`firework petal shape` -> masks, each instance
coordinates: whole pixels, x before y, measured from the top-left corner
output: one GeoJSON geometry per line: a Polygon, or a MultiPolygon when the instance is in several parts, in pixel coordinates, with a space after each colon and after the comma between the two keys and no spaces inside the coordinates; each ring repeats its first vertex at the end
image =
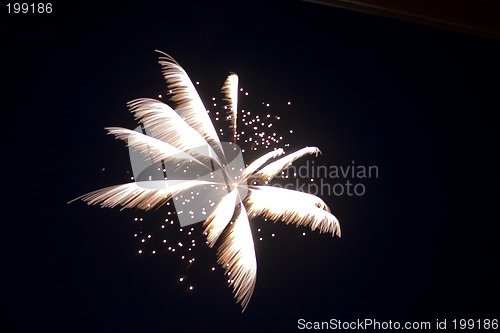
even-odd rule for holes
{"type": "MultiPolygon", "coordinates": [[[[281,148],[268,152],[251,163],[237,175],[229,171],[223,147],[211,120],[193,84],[184,69],[170,56],[157,50],[161,55],[159,60],[172,100],[175,104],[174,108],[155,99],[137,99],[127,103],[136,120],[143,126],[143,133],[118,127],[108,127],[107,131],[146,156],[150,162],[173,161],[179,165],[194,163],[204,166],[209,170],[215,165],[221,168],[225,182],[204,180],[164,180],[140,181],[108,187],[81,196],[71,201],[80,199],[91,205],[98,204],[103,207],[134,208],[148,210],[162,206],[178,194],[197,187],[222,185],[227,190],[203,223],[207,244],[211,247],[220,242],[217,253],[218,261],[225,269],[236,300],[244,311],[249,302],[256,283],[257,266],[254,244],[249,219],[258,216],[271,220],[308,227],[314,230],[340,236],[340,224],[326,204],[319,197],[306,193],[267,185],[274,177],[304,155],[321,153],[317,147],[306,147],[270,163],[274,159],[285,153],[281,148]],[[208,147],[204,151],[192,147],[208,147]]],[[[235,142],[237,138],[238,76],[232,72],[223,84],[222,92],[228,105],[228,118],[235,142]]]]}

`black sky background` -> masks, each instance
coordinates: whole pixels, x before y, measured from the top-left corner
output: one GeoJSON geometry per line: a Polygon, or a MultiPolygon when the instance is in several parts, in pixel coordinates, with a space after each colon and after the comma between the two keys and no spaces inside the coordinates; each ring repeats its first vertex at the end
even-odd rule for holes
{"type": "MultiPolygon", "coordinates": [[[[2,97],[5,197],[2,222],[3,237],[2,332],[90,332],[295,331],[299,317],[314,320],[373,318],[392,321],[468,318],[499,318],[498,260],[497,173],[498,134],[495,114],[500,111],[500,42],[298,1],[263,3],[186,3],[112,2],[105,4],[76,2],[70,4],[54,3],[54,13],[43,17],[2,15],[2,97]],[[317,145],[324,153],[314,161],[327,165],[347,165],[352,162],[379,166],[379,178],[366,181],[367,193],[362,197],[323,197],[342,224],[342,239],[314,233],[302,238],[296,227],[256,223],[251,228],[264,227],[281,236],[271,241],[257,242],[258,282],[247,311],[241,314],[222,276],[202,273],[216,261],[214,251],[205,251],[191,274],[196,280],[196,292],[189,293],[175,282],[181,265],[170,254],[138,257],[132,235],[138,228],[131,220],[137,213],[102,209],[66,201],[91,190],[127,181],[128,153],[126,146],[105,134],[104,126],[136,127],[125,102],[140,97],[154,97],[165,88],[154,49],[160,49],[175,57],[195,81],[201,81],[200,92],[203,97],[216,95],[228,72],[235,71],[255,102],[270,101],[283,116],[285,125],[296,130],[290,141],[297,147],[317,145]],[[294,103],[291,109],[284,106],[289,99],[294,103]]],[[[161,210],[147,215],[150,224],[164,220],[161,210]]]]}

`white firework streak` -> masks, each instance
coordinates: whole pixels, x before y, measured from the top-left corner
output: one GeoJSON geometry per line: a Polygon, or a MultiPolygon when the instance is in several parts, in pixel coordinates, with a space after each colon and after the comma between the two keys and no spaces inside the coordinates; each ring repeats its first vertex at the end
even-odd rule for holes
{"type": "MultiPolygon", "coordinates": [[[[161,206],[180,193],[201,186],[223,185],[229,192],[223,196],[204,223],[207,243],[211,248],[216,243],[223,232],[227,231],[221,241],[217,252],[218,260],[230,277],[229,282],[232,287],[236,301],[245,311],[256,284],[257,268],[255,251],[249,218],[260,216],[273,221],[281,221],[340,236],[340,226],[336,217],[330,213],[328,206],[318,197],[307,193],[265,185],[297,159],[307,154],[319,154],[319,149],[315,147],[304,147],[267,165],[268,161],[285,153],[281,148],[268,152],[246,167],[238,177],[224,169],[227,165],[219,137],[193,84],[185,71],[171,56],[158,51],[161,55],[159,62],[162,67],[164,77],[171,92],[172,100],[176,105],[174,109],[160,101],[151,99],[138,99],[130,102],[129,106],[136,119],[143,125],[148,135],[126,129],[114,127],[107,128],[108,132],[123,140],[149,158],[151,162],[170,160],[181,163],[196,163],[206,165],[198,160],[208,160],[221,168],[226,177],[225,184],[203,180],[175,180],[136,182],[108,187],[81,196],[71,201],[80,199],[91,205],[99,204],[103,207],[137,208],[147,210],[161,206]],[[200,146],[209,147],[206,152],[191,149],[200,146]]],[[[223,86],[222,92],[229,103],[229,118],[236,138],[238,76],[231,72],[223,86]]]]}

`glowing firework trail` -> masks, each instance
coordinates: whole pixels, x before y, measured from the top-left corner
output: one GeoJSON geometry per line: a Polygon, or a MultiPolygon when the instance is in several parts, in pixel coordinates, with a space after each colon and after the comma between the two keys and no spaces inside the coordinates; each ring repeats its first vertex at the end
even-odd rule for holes
{"type": "Polygon", "coordinates": [[[233,142],[237,141],[236,140],[237,134],[237,116],[238,94],[238,84],[239,80],[238,76],[234,73],[230,73],[225,82],[222,88],[222,91],[225,96],[225,100],[229,103],[228,117],[231,121],[231,128],[233,132],[233,142]]]}
{"type": "MultiPolygon", "coordinates": [[[[223,233],[217,253],[218,261],[225,269],[237,301],[245,310],[255,287],[257,268],[253,239],[248,218],[261,216],[269,220],[310,227],[311,229],[340,236],[339,222],[321,199],[313,195],[293,190],[278,188],[266,185],[277,175],[302,156],[321,152],[315,147],[305,147],[273,162],[267,163],[285,153],[281,148],[269,152],[258,158],[237,174],[229,170],[225,152],[216,131],[194,86],[184,69],[169,55],[159,52],[162,71],[175,106],[173,108],[155,99],[137,99],[128,103],[130,110],[138,122],[142,124],[146,134],[118,127],[107,127],[108,132],[146,156],[150,162],[173,161],[180,167],[197,164],[211,171],[216,164],[222,171],[224,178],[211,180],[155,180],[118,185],[91,192],[78,198],[92,205],[99,204],[103,207],[135,208],[149,210],[163,205],[183,191],[209,186],[220,187],[227,190],[203,223],[208,245],[212,247],[223,233]],[[207,147],[200,150],[192,147],[207,147]]],[[[238,76],[232,72],[225,81],[222,90],[229,107],[227,119],[231,121],[233,140],[240,139],[237,130],[238,76]]],[[[253,122],[244,119],[246,114],[242,111],[244,120],[247,124],[253,122]]],[[[270,137],[275,143],[280,140],[270,137]]]]}

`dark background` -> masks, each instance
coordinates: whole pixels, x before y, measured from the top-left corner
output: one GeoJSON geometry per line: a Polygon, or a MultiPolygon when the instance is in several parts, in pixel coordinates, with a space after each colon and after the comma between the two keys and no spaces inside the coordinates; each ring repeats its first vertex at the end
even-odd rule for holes
{"type": "MultiPolygon", "coordinates": [[[[298,318],[324,321],[334,317],[344,321],[368,318],[397,321],[466,318],[499,318],[497,183],[498,134],[495,113],[500,112],[500,43],[496,41],[300,1],[261,3],[110,2],[106,4],[77,1],[70,4],[55,2],[53,15],[7,15],[1,8],[2,118],[4,200],[2,216],[2,332],[72,332],[295,331],[298,318]],[[91,190],[128,181],[128,152],[124,145],[105,134],[104,126],[136,127],[124,103],[137,97],[154,97],[165,89],[154,49],[160,49],[175,57],[195,81],[201,81],[200,93],[205,99],[217,93],[229,70],[239,73],[241,84],[255,97],[278,105],[274,111],[283,113],[285,125],[295,130],[291,146],[317,145],[324,153],[314,161],[324,165],[358,164],[379,166],[379,178],[366,181],[367,193],[361,197],[323,197],[342,224],[342,239],[314,233],[301,237],[302,228],[255,221],[251,228],[264,227],[281,235],[272,241],[256,242],[258,277],[254,295],[246,311],[241,315],[222,274],[206,275],[203,269],[215,265],[214,251],[204,251],[190,274],[196,281],[196,292],[188,292],[176,282],[181,264],[165,251],[155,256],[137,256],[135,212],[121,212],[65,202],[91,190]],[[293,109],[278,106],[292,99],[293,109]]],[[[145,216],[151,228],[165,217],[161,209],[145,216]]]]}

